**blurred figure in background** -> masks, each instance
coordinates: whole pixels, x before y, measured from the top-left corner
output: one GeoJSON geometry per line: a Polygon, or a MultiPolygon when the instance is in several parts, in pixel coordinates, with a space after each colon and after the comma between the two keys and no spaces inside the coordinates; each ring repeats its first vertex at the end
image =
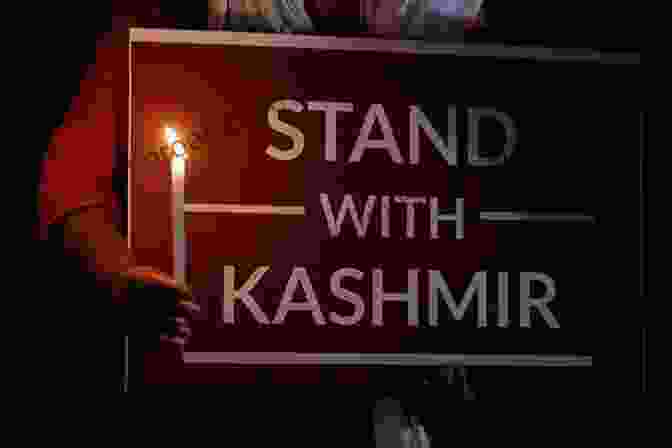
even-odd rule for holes
{"type": "Polygon", "coordinates": [[[209,29],[227,29],[238,31],[311,33],[335,35],[352,34],[364,34],[394,37],[406,37],[448,39],[459,35],[464,29],[465,25],[471,25],[478,17],[484,0],[282,0],[209,0],[210,18],[209,29]]]}

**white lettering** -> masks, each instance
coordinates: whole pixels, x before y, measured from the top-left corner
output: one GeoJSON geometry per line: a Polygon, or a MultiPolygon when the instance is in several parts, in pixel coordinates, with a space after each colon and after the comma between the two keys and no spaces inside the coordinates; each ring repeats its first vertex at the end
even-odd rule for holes
{"type": "Polygon", "coordinates": [[[383,326],[383,305],[385,301],[407,302],[408,322],[408,326],[418,326],[418,285],[419,269],[414,269],[408,270],[408,291],[405,293],[388,293],[384,291],[383,282],[383,273],[382,269],[373,269],[372,302],[373,300],[372,322],[374,326],[383,326]]]}
{"type": "Polygon", "coordinates": [[[311,311],[314,322],[318,325],[325,325],[325,319],[320,309],[315,293],[306,269],[302,267],[295,267],[290,278],[287,283],[282,299],[272,324],[283,324],[286,316],[289,311],[311,311]],[[306,302],[294,302],[293,299],[299,283],[300,283],[306,295],[306,302]]]}
{"type": "Polygon", "coordinates": [[[337,134],[336,130],[337,112],[352,112],[355,106],[351,103],[329,102],[308,102],[308,111],[321,111],[325,112],[325,161],[337,161],[337,147],[336,140],[337,134]]]}
{"type": "Polygon", "coordinates": [[[303,151],[305,143],[305,138],[303,133],[297,128],[280,120],[279,117],[279,111],[284,110],[289,110],[295,112],[302,112],[303,108],[302,104],[294,100],[281,100],[273,103],[268,111],[268,121],[271,128],[280,133],[287,135],[292,139],[293,145],[291,149],[287,150],[282,150],[270,144],[266,151],[268,155],[277,160],[289,161],[298,158],[303,151]]]}
{"type": "Polygon", "coordinates": [[[456,239],[460,240],[464,238],[464,198],[456,198],[456,210],[454,214],[440,214],[438,203],[438,198],[434,197],[431,197],[430,202],[430,233],[431,239],[439,239],[438,226],[439,222],[455,221],[456,229],[456,239]]]}
{"type": "Polygon", "coordinates": [[[393,130],[381,104],[372,104],[367,113],[361,130],[349,159],[349,163],[361,161],[365,149],[373,148],[378,149],[386,149],[394,163],[403,165],[404,161],[394,136],[393,130]],[[379,140],[371,140],[369,137],[375,121],[379,122],[383,135],[383,139],[379,140]]]}
{"type": "Polygon", "coordinates": [[[456,111],[454,107],[448,107],[448,133],[447,144],[438,134],[427,117],[419,106],[410,106],[409,126],[410,163],[414,165],[418,164],[420,160],[420,127],[429,138],[433,146],[450,166],[458,166],[457,151],[458,140],[457,137],[456,111]]]}
{"type": "Polygon", "coordinates": [[[459,307],[455,302],[454,298],[440,271],[429,270],[429,291],[430,295],[429,322],[431,326],[437,326],[438,318],[438,300],[439,292],[444,301],[448,306],[453,316],[457,320],[461,320],[472,300],[475,293],[478,292],[478,302],[477,306],[478,314],[478,327],[483,327],[487,326],[487,297],[486,293],[487,285],[487,278],[486,273],[482,271],[475,274],[465,293],[459,307]]]}
{"type": "Polygon", "coordinates": [[[327,193],[321,193],[320,198],[325,217],[328,225],[331,237],[336,237],[340,235],[342,224],[345,218],[347,212],[351,217],[359,238],[364,238],[366,234],[370,220],[371,213],[373,210],[376,200],[376,196],[369,196],[367,200],[361,221],[351,194],[346,194],[339,210],[338,218],[335,219],[327,193]]]}
{"type": "Polygon", "coordinates": [[[552,312],[548,309],[547,304],[555,298],[556,290],[553,279],[544,273],[520,272],[520,327],[530,327],[530,307],[535,307],[539,312],[549,327],[554,328],[560,328],[559,324],[552,312]],[[543,297],[535,299],[531,299],[531,285],[533,281],[539,281],[543,283],[546,289],[546,293],[543,297]]]}
{"type": "Polygon", "coordinates": [[[365,310],[365,305],[361,296],[342,287],[341,283],[344,278],[349,277],[359,280],[363,280],[364,274],[358,270],[350,268],[342,268],[337,271],[331,276],[330,283],[330,288],[333,295],[338,298],[349,302],[353,304],[355,308],[353,315],[349,317],[344,317],[339,315],[334,312],[330,312],[330,320],[334,323],[345,326],[349,326],[356,325],[363,317],[365,310]]]}
{"type": "Polygon", "coordinates": [[[406,204],[406,237],[412,240],[415,236],[415,204],[426,204],[426,199],[422,197],[396,196],[394,202],[406,204]]]}
{"type": "Polygon", "coordinates": [[[235,300],[239,298],[250,311],[258,323],[265,324],[269,324],[269,320],[250,293],[253,288],[257,285],[263,276],[270,268],[267,266],[259,267],[248,279],[239,290],[235,290],[235,266],[224,266],[224,285],[223,308],[223,318],[226,323],[235,323],[235,300]]]}

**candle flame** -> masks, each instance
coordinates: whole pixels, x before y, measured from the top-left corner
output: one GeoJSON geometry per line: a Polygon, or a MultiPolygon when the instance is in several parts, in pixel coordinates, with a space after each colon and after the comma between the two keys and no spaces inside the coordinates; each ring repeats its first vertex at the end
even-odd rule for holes
{"type": "Polygon", "coordinates": [[[172,145],[176,143],[178,139],[177,136],[175,129],[171,128],[165,128],[165,136],[169,144],[172,145]]]}

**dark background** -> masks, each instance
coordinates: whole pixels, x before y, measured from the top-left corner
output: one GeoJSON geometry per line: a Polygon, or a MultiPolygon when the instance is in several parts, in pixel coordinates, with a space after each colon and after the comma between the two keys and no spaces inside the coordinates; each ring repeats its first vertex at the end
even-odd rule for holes
{"type": "MultiPolygon", "coordinates": [[[[16,46],[21,50],[21,73],[26,74],[27,94],[19,107],[28,107],[28,113],[41,124],[27,133],[29,162],[26,169],[29,188],[29,230],[27,249],[32,266],[28,270],[27,296],[31,298],[22,334],[31,334],[49,311],[62,312],[64,303],[74,303],[83,308],[81,316],[90,316],[92,296],[77,289],[84,281],[76,276],[65,276],[56,267],[64,264],[34,238],[36,219],[36,195],[39,176],[39,161],[44,154],[53,128],[59,124],[72,96],[77,93],[78,84],[86,65],[93,62],[96,38],[111,26],[109,2],[97,2],[83,10],[81,2],[62,2],[57,5],[40,5],[37,11],[26,11],[21,17],[27,17],[26,26],[33,38],[19,38],[16,46]],[[49,280],[35,281],[35,277],[49,280]],[[54,297],[60,305],[53,304],[54,297]]],[[[471,33],[465,38],[468,42],[597,49],[607,52],[625,51],[641,53],[644,37],[648,32],[648,12],[620,2],[546,1],[530,9],[530,2],[511,2],[486,0],[484,8],[485,28],[471,33]]],[[[598,375],[607,389],[619,396],[637,389],[641,381],[639,328],[643,324],[639,293],[639,273],[637,269],[640,245],[634,242],[635,234],[623,235],[629,242],[619,251],[625,261],[612,280],[623,283],[623,297],[612,297],[620,322],[626,326],[607,325],[596,330],[604,334],[612,348],[592,375],[598,375]]],[[[632,163],[614,164],[609,179],[626,179],[628,185],[635,186],[638,167],[631,156],[632,163]]],[[[44,362],[36,377],[49,384],[59,384],[57,378],[73,377],[70,373],[59,374],[58,362],[55,357],[53,362],[44,362]]],[[[205,6],[197,5],[184,15],[183,27],[201,26],[205,21],[205,6]]],[[[66,343],[53,339],[62,329],[70,327],[65,320],[50,328],[48,337],[50,349],[66,347],[66,343]]],[[[628,89],[642,90],[642,81],[634,78],[628,89]]],[[[631,217],[628,222],[636,227],[640,224],[631,217]]],[[[76,374],[84,378],[88,373],[79,370],[76,374]]],[[[528,379],[519,377],[518,384],[524,384],[528,379]]],[[[172,8],[183,7],[173,1],[172,8]]],[[[507,393],[503,388],[499,393],[504,397],[507,393]]]]}

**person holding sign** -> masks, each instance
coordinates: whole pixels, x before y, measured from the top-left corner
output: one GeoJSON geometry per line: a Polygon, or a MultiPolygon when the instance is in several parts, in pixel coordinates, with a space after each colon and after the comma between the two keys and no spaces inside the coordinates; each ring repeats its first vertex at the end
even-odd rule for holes
{"type": "MultiPolygon", "coordinates": [[[[128,55],[128,27],[176,27],[177,19],[161,12],[161,0],[130,5],[125,2],[113,2],[112,30],[101,35],[96,45],[95,62],[87,69],[79,88],[79,93],[73,100],[59,127],[53,131],[47,154],[43,161],[39,200],[40,230],[42,239],[60,255],[54,264],[58,283],[73,278],[72,292],[79,285],[86,283],[93,286],[89,289],[80,289],[76,296],[93,293],[83,307],[92,314],[81,317],[79,326],[92,325],[89,332],[98,334],[102,340],[110,340],[110,334],[137,334],[135,348],[145,352],[150,364],[176,367],[181,364],[182,349],[190,334],[190,320],[198,307],[192,303],[192,295],[187,286],[176,282],[171,276],[152,267],[137,266],[123,231],[123,189],[125,169],[123,145],[119,138],[124,135],[122,113],[128,109],[126,91],[128,55]],[[71,262],[70,269],[62,266],[71,262]]],[[[108,344],[101,343],[86,352],[97,351],[108,344]]],[[[169,374],[165,372],[153,372],[158,377],[169,374]]],[[[97,339],[89,333],[85,338],[97,339]]],[[[114,348],[107,356],[114,357],[114,348]]],[[[120,364],[121,356],[114,361],[120,364]]]]}
{"type": "MultiPolygon", "coordinates": [[[[112,305],[131,310],[140,326],[157,334],[163,333],[164,351],[180,356],[182,346],[189,335],[189,319],[196,308],[190,304],[191,294],[185,285],[180,285],[168,275],[155,269],[136,266],[121,229],[123,221],[118,183],[124,177],[117,172],[125,164],[114,148],[122,145],[116,138],[124,134],[119,128],[123,121],[118,117],[127,107],[124,85],[127,80],[127,37],[125,31],[130,26],[171,28],[176,26],[176,19],[163,17],[157,9],[160,2],[143,4],[146,9],[139,14],[117,14],[113,32],[105,35],[98,45],[95,64],[81,83],[79,96],[74,100],[61,126],[55,131],[45,164],[41,198],[41,210],[45,236],[52,240],[61,240],[64,249],[80,262],[85,271],[93,276],[97,285],[108,292],[112,305]]],[[[156,373],[157,376],[168,376],[166,371],[156,373]]]]}

